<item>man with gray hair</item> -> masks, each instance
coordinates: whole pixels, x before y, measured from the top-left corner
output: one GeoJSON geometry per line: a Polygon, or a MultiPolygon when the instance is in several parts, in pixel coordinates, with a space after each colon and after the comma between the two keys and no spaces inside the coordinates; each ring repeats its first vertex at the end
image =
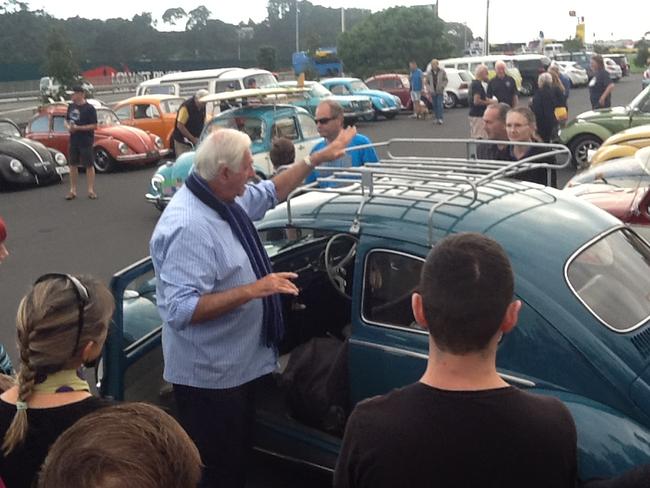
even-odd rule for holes
{"type": "Polygon", "coordinates": [[[298,186],[313,169],[322,163],[340,158],[357,130],[350,128],[344,130],[326,147],[295,163],[271,179],[252,184],[247,183],[255,175],[250,136],[232,129],[219,129],[206,136],[196,152],[194,169],[181,189],[176,193],[158,221],[150,242],[150,251],[157,279],[157,305],[163,322],[162,335],[165,380],[172,384],[180,421],[199,449],[205,467],[201,487],[244,487],[246,456],[250,447],[254,408],[253,399],[256,385],[276,369],[278,345],[284,331],[279,294],[298,295],[294,273],[273,273],[269,258],[253,224],[298,186]]]}
{"type": "Polygon", "coordinates": [[[437,124],[442,125],[443,123],[444,106],[443,105],[445,90],[448,83],[448,78],[445,70],[439,66],[439,62],[437,59],[433,59],[430,64],[430,68],[426,74],[426,78],[429,92],[430,92],[434,109],[437,124]]]}
{"type": "Polygon", "coordinates": [[[487,97],[484,85],[487,85],[488,79],[488,70],[486,66],[482,64],[475,69],[475,78],[470,85],[469,96],[469,114],[470,138],[474,139],[485,138],[485,125],[483,121],[483,115],[487,106],[496,103],[496,100],[487,97]]]}
{"type": "Polygon", "coordinates": [[[517,89],[515,79],[506,73],[506,69],[507,67],[505,62],[500,60],[495,63],[495,68],[496,76],[491,79],[488,84],[487,95],[488,98],[496,97],[498,102],[507,104],[514,109],[518,103],[517,89]]]}
{"type": "Polygon", "coordinates": [[[177,113],[176,122],[172,137],[174,144],[174,149],[176,157],[178,157],[185,152],[192,150],[192,147],[197,145],[199,138],[204,126],[206,115],[205,103],[200,100],[210,93],[204,89],[199,89],[194,96],[184,101],[177,113]]]}

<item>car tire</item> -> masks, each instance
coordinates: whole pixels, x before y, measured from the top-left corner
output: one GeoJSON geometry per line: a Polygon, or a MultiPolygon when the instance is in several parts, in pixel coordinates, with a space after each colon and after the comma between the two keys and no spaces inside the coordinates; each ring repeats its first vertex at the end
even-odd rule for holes
{"type": "Polygon", "coordinates": [[[443,99],[443,104],[444,108],[448,109],[453,108],[457,105],[458,101],[458,98],[454,93],[450,92],[445,92],[443,99]]]}
{"type": "Polygon", "coordinates": [[[528,79],[523,79],[521,83],[520,93],[524,96],[532,96],[534,91],[534,85],[532,80],[528,79]]]}
{"type": "Polygon", "coordinates": [[[601,145],[603,141],[598,137],[592,134],[586,134],[575,137],[568,145],[573,157],[573,164],[578,169],[585,169],[589,167],[588,156],[588,151],[598,149],[601,145]]]}
{"type": "Polygon", "coordinates": [[[111,155],[102,147],[98,147],[94,149],[94,161],[93,161],[95,169],[98,173],[107,173],[113,171],[115,167],[115,161],[111,155]]]}
{"type": "Polygon", "coordinates": [[[397,114],[398,113],[393,112],[392,113],[388,113],[384,114],[386,118],[386,119],[390,120],[395,118],[397,114]]]}

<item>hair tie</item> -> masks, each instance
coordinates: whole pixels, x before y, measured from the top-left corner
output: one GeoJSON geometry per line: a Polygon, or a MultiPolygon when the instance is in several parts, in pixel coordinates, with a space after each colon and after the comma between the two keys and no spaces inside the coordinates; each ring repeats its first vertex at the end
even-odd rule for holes
{"type": "Polygon", "coordinates": [[[26,410],[28,409],[28,405],[27,402],[19,401],[16,402],[16,407],[17,411],[21,411],[26,410]]]}

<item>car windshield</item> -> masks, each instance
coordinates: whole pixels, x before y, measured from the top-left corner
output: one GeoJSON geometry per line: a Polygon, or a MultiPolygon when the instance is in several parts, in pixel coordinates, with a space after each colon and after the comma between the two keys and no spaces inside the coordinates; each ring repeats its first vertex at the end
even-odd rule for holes
{"type": "Polygon", "coordinates": [[[650,315],[650,296],[647,292],[650,288],[650,248],[646,242],[628,229],[619,229],[591,243],[568,262],[566,274],[570,287],[588,309],[607,327],[617,332],[627,332],[635,329],[644,324],[650,315]]]}
{"type": "Polygon", "coordinates": [[[259,143],[263,141],[265,136],[265,125],[263,120],[259,117],[245,116],[231,116],[227,117],[217,117],[213,119],[208,128],[208,131],[212,131],[216,128],[229,128],[241,131],[248,135],[253,143],[259,143]]]}
{"type": "Polygon", "coordinates": [[[461,80],[465,82],[471,82],[473,79],[473,77],[469,71],[459,71],[458,74],[461,80]]]}
{"type": "Polygon", "coordinates": [[[164,113],[176,113],[180,107],[184,100],[181,98],[172,99],[161,101],[160,105],[164,113]]]}
{"type": "Polygon", "coordinates": [[[244,86],[248,88],[260,88],[277,87],[278,85],[276,78],[272,74],[268,73],[260,73],[258,74],[249,76],[244,78],[244,86]]]}
{"type": "Polygon", "coordinates": [[[332,96],[332,94],[329,90],[319,83],[315,82],[315,83],[311,84],[311,91],[310,93],[312,97],[319,97],[319,98],[332,96]]]}
{"type": "Polygon", "coordinates": [[[20,131],[12,124],[8,122],[4,121],[0,121],[0,135],[8,136],[13,137],[21,137],[20,131]]]}
{"type": "Polygon", "coordinates": [[[629,105],[629,107],[634,108],[638,108],[641,110],[646,106],[646,102],[650,99],[650,87],[648,87],[642,91],[635,97],[629,105]]]}
{"type": "Polygon", "coordinates": [[[267,253],[271,258],[280,253],[296,247],[323,240],[331,236],[333,233],[328,231],[324,231],[305,228],[292,228],[278,228],[259,231],[259,235],[267,253]]]}
{"type": "Polygon", "coordinates": [[[120,123],[118,118],[112,110],[104,108],[96,109],[98,125],[110,126],[111,125],[119,125],[120,123]]]}
{"type": "Polygon", "coordinates": [[[369,89],[365,83],[360,80],[355,80],[350,83],[350,87],[353,93],[354,92],[361,91],[369,89]]]}

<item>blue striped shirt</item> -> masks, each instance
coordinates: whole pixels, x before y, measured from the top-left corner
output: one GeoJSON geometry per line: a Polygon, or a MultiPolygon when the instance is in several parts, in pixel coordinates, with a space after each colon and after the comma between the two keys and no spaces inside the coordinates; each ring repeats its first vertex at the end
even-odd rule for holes
{"type": "MultiPolygon", "coordinates": [[[[164,361],[164,379],[172,383],[202,388],[220,389],[238,386],[273,371],[277,362],[276,350],[264,346],[262,335],[263,304],[261,299],[255,299],[217,318],[192,325],[190,321],[201,296],[227,290],[254,282],[256,278],[247,255],[226,221],[183,186],[175,195],[161,216],[150,241],[150,250],[157,278],[157,306],[163,321],[162,338],[164,361]]],[[[275,187],[271,181],[264,181],[255,185],[247,185],[244,195],[236,200],[253,220],[258,220],[278,203],[275,187]]]]}

